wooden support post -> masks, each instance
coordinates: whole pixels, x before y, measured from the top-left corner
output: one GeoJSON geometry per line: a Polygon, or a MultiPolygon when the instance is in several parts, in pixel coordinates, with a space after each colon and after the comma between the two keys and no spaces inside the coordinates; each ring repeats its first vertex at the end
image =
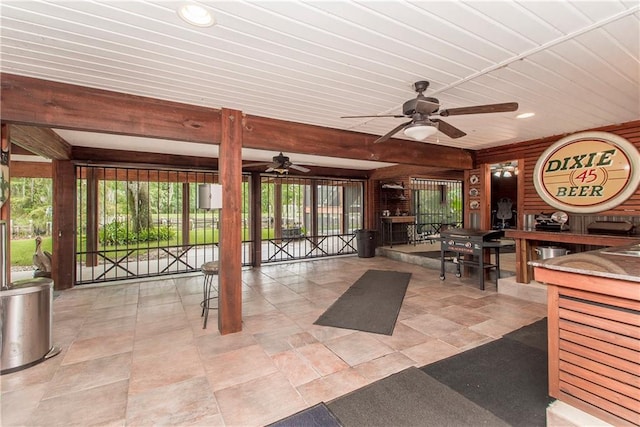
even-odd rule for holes
{"type": "Polygon", "coordinates": [[[274,214],[274,238],[279,239],[282,237],[282,230],[283,226],[282,221],[282,188],[281,181],[276,179],[274,182],[274,192],[273,190],[274,198],[273,204],[274,214]]]}
{"type": "Polygon", "coordinates": [[[53,252],[52,275],[55,290],[62,290],[72,288],[75,283],[76,264],[75,259],[76,194],[75,168],[72,162],[67,160],[53,160],[53,252]]]}
{"type": "MultiPolygon", "coordinates": [[[[311,221],[311,236],[318,236],[318,180],[313,179],[311,183],[311,199],[310,203],[311,207],[311,213],[310,217],[311,221]]],[[[317,245],[317,237],[314,241],[317,245]]]]}
{"type": "Polygon", "coordinates": [[[369,179],[364,184],[364,207],[363,228],[368,229],[377,229],[379,221],[378,215],[375,215],[377,211],[382,208],[377,209],[375,205],[376,203],[376,192],[377,190],[376,181],[369,179]]]}
{"type": "Polygon", "coordinates": [[[251,209],[253,215],[251,219],[251,240],[253,241],[252,256],[252,266],[257,267],[261,266],[262,250],[262,204],[261,177],[259,172],[252,172],[251,175],[251,195],[250,193],[251,209]]]}
{"type": "Polygon", "coordinates": [[[182,225],[182,245],[187,247],[190,243],[190,189],[189,182],[184,182],[182,185],[182,217],[181,221],[182,225]]]}
{"type": "Polygon", "coordinates": [[[525,191],[525,159],[520,157],[517,161],[517,166],[520,173],[517,174],[517,189],[516,212],[517,212],[515,220],[517,229],[521,230],[524,229],[524,221],[525,191]]]}
{"type": "MultiPolygon", "coordinates": [[[[486,230],[492,230],[491,199],[491,173],[490,164],[483,164],[480,169],[481,177],[480,193],[483,197],[480,208],[480,219],[481,229],[486,230]]],[[[484,249],[482,255],[485,265],[491,262],[491,249],[484,249]]],[[[489,268],[484,271],[478,271],[478,274],[481,274],[485,276],[485,280],[489,280],[489,268]]]]}
{"type": "Polygon", "coordinates": [[[218,327],[222,335],[242,331],[242,225],[241,221],[242,201],[242,163],[241,159],[242,139],[242,115],[240,111],[222,108],[222,135],[220,147],[220,181],[222,185],[223,199],[223,206],[221,210],[219,291],[218,308],[219,306],[218,327]]]}
{"type": "Polygon", "coordinates": [[[351,211],[350,209],[352,202],[353,204],[354,197],[353,195],[356,188],[353,183],[349,183],[341,185],[342,201],[341,224],[341,233],[346,233],[349,231],[351,223],[350,218],[351,211]]]}
{"type": "Polygon", "coordinates": [[[86,208],[87,212],[86,239],[86,250],[87,252],[85,260],[86,266],[91,267],[98,265],[98,258],[97,254],[98,246],[98,180],[96,169],[92,167],[85,168],[87,185],[87,193],[86,208]]]}

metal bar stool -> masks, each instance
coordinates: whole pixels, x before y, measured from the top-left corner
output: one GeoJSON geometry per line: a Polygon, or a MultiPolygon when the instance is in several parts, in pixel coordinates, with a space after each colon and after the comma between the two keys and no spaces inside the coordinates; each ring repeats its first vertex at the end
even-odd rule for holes
{"type": "Polygon", "coordinates": [[[203,291],[202,312],[201,317],[204,317],[203,329],[206,329],[209,311],[209,310],[218,308],[216,306],[211,307],[211,300],[218,300],[217,290],[214,286],[214,277],[218,275],[219,271],[219,263],[216,261],[211,261],[203,264],[202,263],[201,270],[204,275],[203,291]],[[213,287],[216,292],[215,296],[211,297],[211,291],[213,287]]]}

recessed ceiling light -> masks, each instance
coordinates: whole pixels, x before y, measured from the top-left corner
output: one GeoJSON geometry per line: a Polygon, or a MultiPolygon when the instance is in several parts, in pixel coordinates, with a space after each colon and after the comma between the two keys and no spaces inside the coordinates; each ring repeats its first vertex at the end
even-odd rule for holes
{"type": "Polygon", "coordinates": [[[523,113],[516,116],[517,119],[522,119],[529,118],[535,116],[535,113],[531,112],[526,112],[528,113],[523,113]]]}
{"type": "Polygon", "coordinates": [[[178,14],[183,20],[192,25],[202,27],[207,27],[215,25],[215,20],[211,13],[207,9],[200,5],[192,3],[188,3],[181,6],[178,10],[178,14]]]}

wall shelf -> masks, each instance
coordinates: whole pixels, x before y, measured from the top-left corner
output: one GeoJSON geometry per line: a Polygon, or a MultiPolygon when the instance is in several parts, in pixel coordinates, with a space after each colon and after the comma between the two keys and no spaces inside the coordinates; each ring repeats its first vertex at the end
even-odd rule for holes
{"type": "Polygon", "coordinates": [[[381,207],[381,212],[388,211],[388,215],[408,214],[409,207],[407,202],[409,200],[405,192],[405,188],[403,183],[381,183],[380,193],[381,207]]]}

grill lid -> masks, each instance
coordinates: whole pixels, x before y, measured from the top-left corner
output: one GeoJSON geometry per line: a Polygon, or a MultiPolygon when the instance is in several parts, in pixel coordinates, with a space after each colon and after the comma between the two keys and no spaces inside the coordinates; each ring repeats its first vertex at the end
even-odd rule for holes
{"type": "Polygon", "coordinates": [[[635,227],[634,224],[628,221],[595,221],[587,226],[587,229],[590,234],[597,234],[620,235],[632,235],[635,227]]]}
{"type": "Polygon", "coordinates": [[[441,237],[453,239],[463,239],[477,241],[484,241],[488,240],[497,239],[504,236],[504,230],[480,230],[472,229],[456,228],[441,231],[441,237]]]}

